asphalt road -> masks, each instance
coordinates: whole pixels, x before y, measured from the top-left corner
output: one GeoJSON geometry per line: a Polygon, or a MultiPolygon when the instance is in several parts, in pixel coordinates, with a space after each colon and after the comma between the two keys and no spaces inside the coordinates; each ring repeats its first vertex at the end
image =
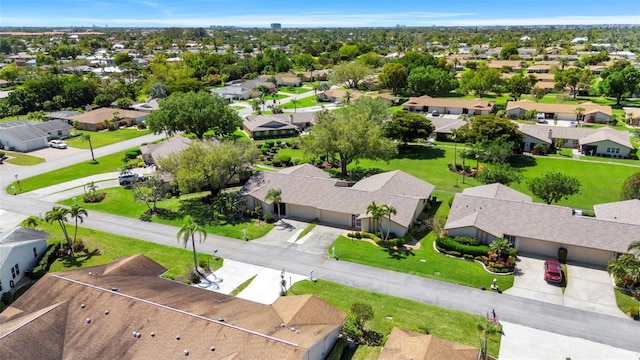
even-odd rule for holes
{"type": "MultiPolygon", "coordinates": [[[[634,321],[541,302],[453,284],[392,271],[331,259],[324,255],[315,255],[284,248],[210,235],[205,243],[198,245],[197,250],[208,253],[218,250],[218,256],[275,269],[284,269],[288,272],[307,274],[313,269],[315,277],[347,285],[479,315],[494,309],[501,320],[555,333],[581,338],[633,351],[640,351],[640,323],[634,321]]],[[[177,247],[181,247],[176,238],[177,228],[92,211],[83,224],[85,227],[177,247]]],[[[13,173],[0,168],[2,172],[2,190],[0,194],[0,208],[25,215],[36,215],[41,211],[49,211],[54,204],[20,195],[14,196],[6,194],[4,188],[14,180],[13,173]]],[[[18,173],[22,179],[87,160],[87,154],[78,154],[26,168],[20,168],[18,173]]],[[[151,135],[96,149],[96,157],[123,150],[161,136],[151,135]]]]}

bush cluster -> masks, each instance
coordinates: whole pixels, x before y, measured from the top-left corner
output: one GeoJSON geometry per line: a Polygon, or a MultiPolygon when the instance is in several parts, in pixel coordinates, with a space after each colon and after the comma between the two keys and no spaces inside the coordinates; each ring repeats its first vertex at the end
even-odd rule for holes
{"type": "Polygon", "coordinates": [[[449,255],[459,256],[463,255],[468,254],[474,257],[481,256],[486,256],[489,250],[489,247],[485,245],[474,245],[462,244],[451,238],[438,238],[436,241],[437,248],[445,250],[449,255]],[[457,252],[458,255],[448,253],[450,252],[457,252]]]}
{"type": "Polygon", "coordinates": [[[36,280],[40,278],[45,275],[48,270],[51,263],[56,260],[60,246],[59,244],[51,244],[47,247],[46,251],[40,259],[38,263],[34,268],[29,275],[32,280],[36,280]]]}

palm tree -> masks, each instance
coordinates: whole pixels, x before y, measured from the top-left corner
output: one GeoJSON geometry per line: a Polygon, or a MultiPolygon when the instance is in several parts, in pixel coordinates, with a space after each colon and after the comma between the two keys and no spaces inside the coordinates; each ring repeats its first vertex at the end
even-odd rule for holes
{"type": "Polygon", "coordinates": [[[638,258],[640,258],[640,240],[630,243],[628,247],[628,251],[633,251],[638,258]]]}
{"type": "Polygon", "coordinates": [[[94,181],[91,181],[84,185],[85,191],[85,193],[86,195],[88,190],[89,192],[89,194],[93,194],[96,190],[98,187],[95,183],[94,181]]]}
{"type": "Polygon", "coordinates": [[[89,134],[82,134],[80,138],[81,142],[87,142],[89,143],[92,159],[93,162],[96,163],[98,162],[95,159],[92,144],[91,139],[91,135],[89,134]]]}
{"type": "Polygon", "coordinates": [[[352,98],[352,96],[351,92],[347,91],[345,91],[343,99],[345,103],[345,104],[349,105],[352,98]]]}
{"type": "Polygon", "coordinates": [[[479,161],[482,156],[484,150],[484,144],[480,143],[474,143],[470,144],[470,150],[476,160],[476,170],[478,170],[479,166],[479,161]]]}
{"type": "Polygon", "coordinates": [[[383,208],[382,206],[378,206],[374,200],[372,203],[368,205],[366,214],[371,214],[374,227],[374,231],[375,233],[378,229],[378,225],[379,221],[383,216],[383,211],[382,213],[383,208]]]}
{"type": "Polygon", "coordinates": [[[272,202],[277,209],[278,218],[279,222],[281,220],[280,211],[281,193],[282,193],[280,189],[276,189],[273,188],[269,189],[265,197],[265,202],[269,201],[273,201],[272,202]]]}
{"type": "Polygon", "coordinates": [[[562,58],[558,60],[559,64],[560,66],[561,64],[561,71],[564,71],[565,67],[566,66],[570,63],[569,62],[566,58],[562,58]]]}
{"type": "Polygon", "coordinates": [[[20,223],[21,226],[27,228],[34,229],[38,226],[40,222],[40,218],[36,216],[29,216],[20,223]]]}
{"type": "Polygon", "coordinates": [[[294,98],[294,99],[291,100],[292,105],[293,103],[294,109],[294,113],[297,112],[297,105],[298,105],[300,101],[299,100],[294,98]]]}
{"type": "Polygon", "coordinates": [[[384,204],[383,206],[382,204],[383,214],[387,216],[388,216],[388,227],[387,232],[385,236],[385,241],[388,240],[389,234],[390,234],[391,216],[392,214],[395,215],[397,214],[397,210],[394,206],[384,204]]]}
{"type": "Polygon", "coordinates": [[[580,121],[582,120],[585,109],[584,107],[576,107],[574,111],[576,114],[576,119],[578,123],[578,126],[580,126],[580,121]]]}
{"type": "Polygon", "coordinates": [[[477,328],[479,337],[481,341],[481,360],[487,360],[488,338],[498,333],[499,333],[498,327],[491,321],[485,318],[480,317],[477,324],[477,328]]]}
{"type": "Polygon", "coordinates": [[[51,224],[57,222],[60,226],[67,242],[68,248],[70,253],[73,254],[72,246],[65,224],[64,224],[67,220],[67,215],[71,212],[67,208],[56,206],[54,206],[51,210],[46,213],[45,218],[46,221],[51,224]]]}
{"type": "Polygon", "coordinates": [[[187,215],[184,223],[177,233],[177,237],[178,241],[182,241],[185,250],[190,239],[192,244],[194,261],[195,270],[199,275],[204,276],[198,271],[198,266],[197,255],[195,245],[195,235],[199,233],[200,243],[202,243],[206,240],[207,234],[200,225],[193,220],[191,216],[187,215]]]}
{"type": "Polygon", "coordinates": [[[457,168],[457,139],[459,135],[459,131],[457,129],[453,129],[452,132],[451,139],[455,140],[454,141],[454,163],[453,165],[455,171],[457,168]]]}
{"type": "Polygon", "coordinates": [[[501,257],[507,253],[510,246],[509,242],[506,239],[502,238],[495,238],[497,239],[493,240],[489,246],[490,250],[495,253],[498,257],[501,257]]]}
{"type": "Polygon", "coordinates": [[[88,214],[86,210],[81,206],[77,204],[73,204],[69,212],[70,216],[75,219],[75,227],[74,232],[73,243],[76,243],[77,234],[78,226],[78,221],[79,219],[81,224],[84,220],[83,216],[88,216],[88,214]]]}

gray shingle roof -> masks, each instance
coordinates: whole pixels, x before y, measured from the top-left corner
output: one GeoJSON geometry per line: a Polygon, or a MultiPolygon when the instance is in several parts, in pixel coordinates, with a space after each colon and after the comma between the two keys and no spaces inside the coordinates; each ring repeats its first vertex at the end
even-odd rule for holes
{"type": "MultiPolygon", "coordinates": [[[[609,203],[595,205],[594,210],[597,218],[612,221],[640,225],[640,200],[636,199],[629,200],[609,203]]],[[[639,241],[640,239],[640,235],[638,235],[639,241]]]]}
{"type": "Polygon", "coordinates": [[[468,188],[463,190],[463,194],[471,196],[483,197],[488,198],[495,198],[499,199],[523,202],[531,202],[533,201],[531,197],[527,195],[517,191],[509,187],[499,183],[495,183],[486,185],[468,188]]]}
{"type": "Polygon", "coordinates": [[[633,149],[634,148],[629,139],[629,133],[610,129],[602,129],[597,132],[587,136],[579,140],[580,145],[590,144],[608,140],[609,141],[616,143],[627,148],[633,149]]]}
{"type": "Polygon", "coordinates": [[[609,140],[630,148],[633,148],[629,140],[630,135],[628,132],[607,128],[602,128],[596,129],[588,128],[566,127],[538,125],[518,124],[520,131],[524,134],[543,141],[547,143],[551,143],[550,136],[553,138],[559,138],[567,140],[579,140],[582,145],[604,140],[609,140]]]}
{"type": "Polygon", "coordinates": [[[66,119],[72,116],[78,115],[82,113],[75,111],[58,111],[45,115],[44,117],[48,119],[66,119]]]}
{"type": "Polygon", "coordinates": [[[392,217],[392,221],[406,227],[410,226],[417,208],[421,200],[429,198],[435,186],[400,171],[396,171],[375,175],[369,178],[361,180],[352,187],[343,186],[343,182],[336,179],[316,176],[315,172],[306,167],[301,167],[291,172],[279,172],[275,173],[259,172],[253,175],[240,191],[240,195],[249,195],[263,202],[269,189],[276,188],[282,191],[281,202],[312,207],[318,209],[350,214],[358,214],[366,218],[366,207],[373,201],[379,204],[386,204],[396,208],[397,214],[392,217]]]}
{"type": "Polygon", "coordinates": [[[242,124],[251,132],[257,131],[280,130],[294,130],[298,127],[288,122],[280,120],[279,118],[268,115],[262,115],[249,118],[251,117],[246,117],[242,124]]]}
{"type": "Polygon", "coordinates": [[[451,209],[445,228],[448,230],[465,227],[474,227],[500,238],[506,234],[564,244],[625,253],[630,242],[637,240],[640,233],[640,225],[627,224],[582,216],[573,216],[571,208],[538,203],[520,202],[508,200],[456,194],[451,209]]]}
{"type": "Polygon", "coordinates": [[[47,138],[48,134],[41,130],[31,124],[25,122],[25,124],[18,126],[4,127],[0,127],[0,132],[7,134],[19,141],[27,141],[36,139],[47,138]]]}
{"type": "Polygon", "coordinates": [[[18,242],[35,240],[48,239],[49,233],[37,230],[22,227],[18,227],[14,228],[11,232],[7,234],[0,240],[0,244],[4,244],[18,242]]]}

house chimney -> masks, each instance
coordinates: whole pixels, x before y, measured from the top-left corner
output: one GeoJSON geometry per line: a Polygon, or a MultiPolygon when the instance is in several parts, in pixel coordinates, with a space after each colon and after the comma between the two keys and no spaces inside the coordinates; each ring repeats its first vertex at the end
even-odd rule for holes
{"type": "Polygon", "coordinates": [[[289,114],[289,120],[290,124],[293,124],[293,118],[294,118],[293,114],[289,114]]]}
{"type": "Polygon", "coordinates": [[[92,106],[89,104],[88,103],[85,107],[85,111],[87,112],[92,111],[92,106]]]}
{"type": "Polygon", "coordinates": [[[552,129],[549,129],[548,134],[548,139],[552,140],[553,138],[552,129]]]}

